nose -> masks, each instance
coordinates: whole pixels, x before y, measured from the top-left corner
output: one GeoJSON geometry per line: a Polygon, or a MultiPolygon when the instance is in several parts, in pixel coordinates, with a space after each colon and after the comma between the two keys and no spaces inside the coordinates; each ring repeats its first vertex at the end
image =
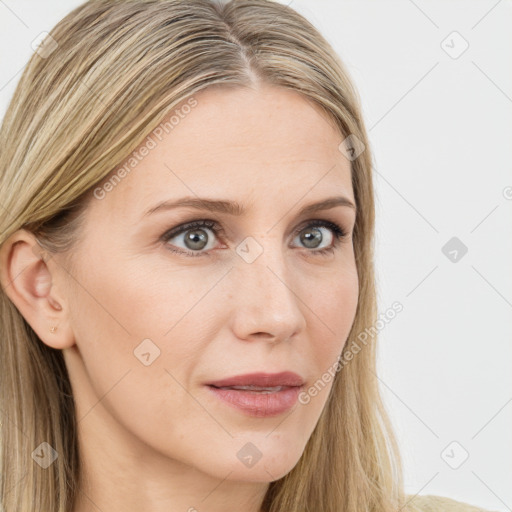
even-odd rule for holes
{"type": "Polygon", "coordinates": [[[232,295],[231,327],[234,333],[239,339],[248,340],[255,340],[260,339],[275,342],[287,340],[291,338],[304,330],[306,323],[302,310],[305,306],[301,301],[297,290],[293,289],[294,280],[290,277],[291,272],[283,258],[281,247],[272,249],[266,247],[262,254],[250,264],[242,259],[238,260],[231,272],[231,279],[232,295]]]}

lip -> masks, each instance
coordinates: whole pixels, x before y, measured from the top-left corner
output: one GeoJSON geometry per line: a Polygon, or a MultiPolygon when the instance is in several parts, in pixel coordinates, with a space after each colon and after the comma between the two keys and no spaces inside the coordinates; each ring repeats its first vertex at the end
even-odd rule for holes
{"type": "Polygon", "coordinates": [[[268,373],[260,372],[234,376],[212,382],[207,383],[207,385],[216,387],[237,386],[248,386],[250,385],[264,387],[286,386],[295,387],[304,385],[304,379],[296,373],[288,371],[278,373],[268,373]]]}
{"type": "Polygon", "coordinates": [[[292,372],[270,373],[255,373],[235,376],[213,382],[206,385],[209,390],[218,398],[229,405],[240,410],[247,415],[255,417],[272,417],[282,414],[288,410],[297,402],[298,396],[304,385],[304,380],[297,374],[292,372]],[[279,387],[280,389],[272,391],[266,391],[223,389],[228,386],[252,386],[272,388],[279,387]]]}

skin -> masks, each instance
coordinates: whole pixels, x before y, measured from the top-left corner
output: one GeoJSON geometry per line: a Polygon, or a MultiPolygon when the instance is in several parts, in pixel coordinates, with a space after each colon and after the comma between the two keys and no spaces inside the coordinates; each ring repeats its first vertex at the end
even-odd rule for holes
{"type": "MultiPolygon", "coordinates": [[[[71,255],[58,254],[45,261],[38,256],[32,234],[20,229],[1,248],[2,283],[8,295],[44,343],[63,352],[75,396],[84,477],[75,512],[97,511],[258,511],[269,483],[286,475],[296,465],[326,403],[332,381],[306,405],[297,402],[292,410],[275,417],[253,418],[213,397],[203,383],[239,374],[291,370],[304,377],[308,389],[334,364],[346,341],[355,316],[358,297],[358,280],[352,240],[356,212],[346,205],[301,216],[301,207],[334,196],[344,196],[354,202],[349,162],[338,149],[343,138],[318,108],[295,92],[266,85],[253,89],[210,88],[195,95],[198,104],[108,195],[89,204],[83,232],[71,255]],[[248,210],[240,217],[185,208],[165,211],[142,218],[144,212],[161,201],[187,196],[235,200],[248,210]],[[172,228],[200,219],[216,220],[225,232],[218,235],[204,227],[209,244],[197,258],[171,252],[169,246],[189,252],[183,233],[163,243],[159,238],[172,228]],[[302,226],[305,234],[313,218],[338,223],[348,234],[327,256],[319,255],[293,232],[302,226]],[[148,337],[160,349],[160,355],[146,367],[133,352],[148,337]],[[256,240],[263,252],[249,264],[235,250],[247,236],[256,240]],[[241,462],[236,453],[249,441],[263,454],[251,468],[241,462]]],[[[320,248],[334,245],[335,235],[329,227],[321,227],[320,248]]]]}

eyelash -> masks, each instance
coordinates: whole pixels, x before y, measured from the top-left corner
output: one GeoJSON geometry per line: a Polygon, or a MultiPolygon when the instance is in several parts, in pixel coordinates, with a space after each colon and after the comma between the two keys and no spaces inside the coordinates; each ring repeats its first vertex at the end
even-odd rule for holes
{"type": "MultiPolygon", "coordinates": [[[[338,225],[330,221],[318,219],[314,219],[308,224],[298,229],[293,233],[294,237],[307,228],[316,227],[326,227],[332,230],[334,234],[334,242],[333,246],[318,250],[314,250],[308,251],[314,254],[322,256],[326,256],[334,251],[344,239],[348,237],[348,233],[338,225]]],[[[220,227],[216,221],[206,220],[201,220],[188,223],[166,232],[161,237],[161,241],[165,242],[185,232],[195,228],[201,228],[205,227],[211,229],[217,236],[225,231],[220,227]]],[[[178,250],[169,246],[166,248],[172,252],[191,257],[205,256],[209,256],[208,252],[188,251],[178,250]]]]}

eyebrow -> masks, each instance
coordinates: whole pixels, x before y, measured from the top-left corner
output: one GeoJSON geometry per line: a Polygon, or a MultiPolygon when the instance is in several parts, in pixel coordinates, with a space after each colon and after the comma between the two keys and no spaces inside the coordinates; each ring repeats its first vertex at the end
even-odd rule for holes
{"type": "MultiPolygon", "coordinates": [[[[190,197],[184,197],[173,201],[167,200],[159,203],[145,212],[144,217],[151,215],[157,212],[167,211],[182,207],[187,207],[215,213],[221,213],[236,216],[242,216],[245,212],[245,208],[236,201],[220,200],[215,200],[206,198],[190,197]]],[[[350,207],[355,212],[358,210],[353,202],[344,196],[335,196],[307,205],[300,210],[300,214],[310,214],[318,211],[331,209],[338,206],[350,207]]]]}

